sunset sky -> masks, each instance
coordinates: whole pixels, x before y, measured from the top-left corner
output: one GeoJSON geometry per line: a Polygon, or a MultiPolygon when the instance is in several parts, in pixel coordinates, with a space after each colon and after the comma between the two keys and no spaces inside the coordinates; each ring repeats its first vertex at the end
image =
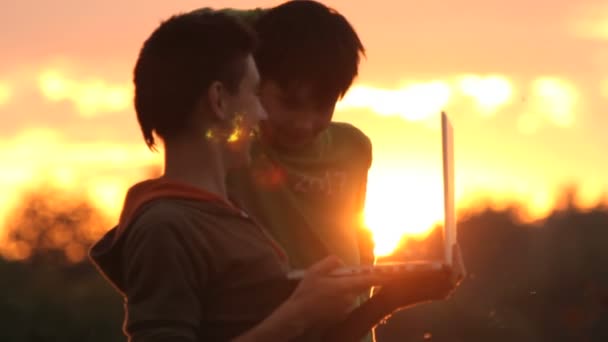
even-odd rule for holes
{"type": "MultiPolygon", "coordinates": [[[[530,0],[388,1],[323,1],[346,16],[359,33],[368,52],[354,86],[339,105],[334,119],[355,124],[371,137],[374,147],[374,160],[368,185],[367,221],[386,253],[401,233],[423,231],[442,219],[442,197],[439,114],[444,108],[453,120],[455,139],[457,204],[463,210],[490,199],[497,207],[516,201],[527,207],[526,219],[540,218],[552,208],[565,185],[578,185],[580,206],[594,206],[608,189],[608,117],[605,111],[608,94],[608,3],[600,1],[530,0]]],[[[0,237],[13,207],[25,190],[48,186],[90,197],[95,205],[116,219],[127,187],[134,182],[147,177],[161,161],[161,155],[150,152],[142,141],[132,106],[132,69],[142,42],[158,24],[172,14],[205,6],[245,8],[273,6],[281,1],[163,1],[73,0],[41,1],[4,1],[0,13],[0,118],[0,237]]]]}

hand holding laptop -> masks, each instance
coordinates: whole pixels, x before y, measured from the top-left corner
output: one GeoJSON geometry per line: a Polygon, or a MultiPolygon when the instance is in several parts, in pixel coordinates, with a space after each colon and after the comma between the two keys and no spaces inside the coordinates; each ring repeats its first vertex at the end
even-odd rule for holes
{"type": "Polygon", "coordinates": [[[420,304],[449,298],[465,276],[465,270],[459,247],[456,245],[453,250],[453,263],[451,267],[434,270],[422,270],[418,272],[403,272],[399,274],[392,274],[386,278],[386,284],[376,291],[372,297],[352,312],[348,317],[328,331],[323,337],[323,341],[357,342],[380,322],[398,310],[420,304]]]}
{"type": "Polygon", "coordinates": [[[447,299],[459,285],[464,278],[466,273],[458,245],[455,245],[453,249],[453,263],[451,267],[438,270],[429,270],[413,273],[403,273],[398,275],[394,274],[387,278],[385,285],[374,289],[374,294],[370,301],[376,301],[379,312],[383,312],[386,315],[409,306],[419,304],[430,301],[443,300],[447,299]]]}
{"type": "MultiPolygon", "coordinates": [[[[443,245],[443,260],[429,261],[386,263],[381,263],[371,266],[342,268],[334,271],[333,276],[345,276],[363,273],[370,273],[382,275],[377,285],[381,285],[370,299],[357,308],[344,320],[339,324],[333,327],[324,337],[324,341],[358,341],[377,324],[395,311],[418,304],[448,298],[458,286],[466,274],[464,265],[457,239],[457,223],[454,202],[454,178],[453,133],[452,126],[446,114],[442,112],[441,116],[442,130],[442,147],[445,219],[443,245]]],[[[302,271],[297,271],[289,275],[294,278],[302,277],[302,271]]]]}

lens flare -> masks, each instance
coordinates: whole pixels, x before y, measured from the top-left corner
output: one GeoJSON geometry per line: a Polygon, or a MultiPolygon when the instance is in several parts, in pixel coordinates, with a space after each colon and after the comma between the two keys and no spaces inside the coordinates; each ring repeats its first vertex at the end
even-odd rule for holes
{"type": "Polygon", "coordinates": [[[211,140],[224,141],[231,144],[242,142],[244,138],[251,137],[255,134],[255,130],[247,129],[245,122],[245,115],[240,113],[235,115],[235,116],[231,121],[229,130],[224,129],[215,127],[207,129],[205,133],[205,139],[211,140]]]}

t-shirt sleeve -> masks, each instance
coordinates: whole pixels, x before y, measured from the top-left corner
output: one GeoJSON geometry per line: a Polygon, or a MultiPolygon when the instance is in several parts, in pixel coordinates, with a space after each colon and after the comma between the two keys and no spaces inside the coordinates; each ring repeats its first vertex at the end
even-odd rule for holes
{"type": "Polygon", "coordinates": [[[200,301],[197,294],[202,293],[207,270],[204,262],[196,262],[188,249],[183,227],[177,227],[179,223],[164,216],[152,215],[157,217],[142,217],[131,228],[131,232],[125,242],[123,253],[126,303],[125,331],[133,342],[182,341],[196,341],[201,315],[200,301]]]}

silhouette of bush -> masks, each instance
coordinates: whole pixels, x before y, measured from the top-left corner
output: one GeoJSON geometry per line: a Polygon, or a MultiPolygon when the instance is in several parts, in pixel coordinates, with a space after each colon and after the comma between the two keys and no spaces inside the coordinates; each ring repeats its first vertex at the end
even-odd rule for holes
{"type": "Polygon", "coordinates": [[[114,341],[125,340],[121,335],[122,308],[121,299],[96,272],[86,259],[86,251],[93,240],[99,237],[107,220],[84,200],[71,198],[69,194],[48,190],[25,194],[21,203],[10,216],[6,226],[7,238],[3,245],[19,249],[6,254],[26,259],[12,261],[0,259],[0,291],[2,295],[0,302],[0,341],[114,341]]]}
{"type": "MultiPolygon", "coordinates": [[[[423,305],[397,313],[378,329],[379,341],[513,341],[608,341],[608,248],[608,208],[603,203],[588,211],[576,207],[575,192],[565,194],[560,206],[543,220],[532,223],[520,222],[517,205],[501,210],[479,208],[459,220],[459,240],[468,272],[468,277],[450,300],[423,305]]],[[[0,341],[124,341],[121,331],[122,313],[122,300],[83,257],[83,251],[111,225],[87,200],[48,190],[27,194],[11,216],[6,228],[9,234],[6,246],[15,247],[18,252],[27,251],[28,258],[12,261],[0,259],[0,341]]],[[[405,250],[398,251],[394,257],[423,258],[437,256],[441,251],[441,229],[435,229],[424,241],[405,241],[405,250]]]]}

